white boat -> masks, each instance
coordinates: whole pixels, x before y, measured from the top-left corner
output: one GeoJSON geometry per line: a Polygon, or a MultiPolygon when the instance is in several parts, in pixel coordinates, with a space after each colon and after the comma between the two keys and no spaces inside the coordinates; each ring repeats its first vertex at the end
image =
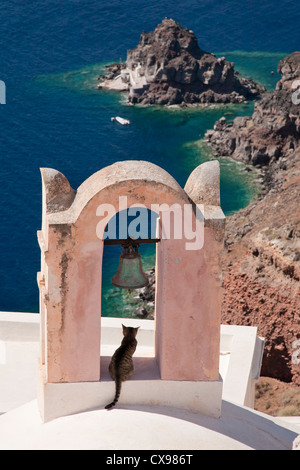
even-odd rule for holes
{"type": "Polygon", "coordinates": [[[117,116],[116,117],[112,117],[111,120],[111,121],[115,121],[115,120],[121,124],[122,125],[129,125],[130,123],[130,121],[124,118],[117,116]]]}

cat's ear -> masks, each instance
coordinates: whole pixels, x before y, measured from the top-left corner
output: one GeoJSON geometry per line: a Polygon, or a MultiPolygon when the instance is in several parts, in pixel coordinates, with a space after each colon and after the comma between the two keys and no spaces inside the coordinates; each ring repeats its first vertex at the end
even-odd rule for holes
{"type": "Polygon", "coordinates": [[[127,329],[127,327],[122,324],[123,334],[125,334],[127,329]]]}

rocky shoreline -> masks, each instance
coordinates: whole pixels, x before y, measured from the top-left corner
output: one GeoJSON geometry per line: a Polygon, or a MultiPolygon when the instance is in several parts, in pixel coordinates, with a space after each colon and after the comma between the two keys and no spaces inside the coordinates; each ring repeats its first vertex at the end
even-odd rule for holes
{"type": "Polygon", "coordinates": [[[244,163],[262,169],[265,186],[267,190],[271,190],[282,183],[281,170],[285,170],[294,163],[296,150],[300,144],[300,122],[299,105],[295,101],[293,96],[295,84],[300,75],[300,51],[294,53],[280,61],[278,65],[278,71],[282,76],[273,92],[267,92],[263,94],[262,99],[256,101],[252,116],[237,117],[231,122],[227,122],[225,116],[216,122],[213,129],[209,130],[205,133],[205,140],[216,157],[225,156],[244,163]]]}
{"type": "Polygon", "coordinates": [[[234,64],[224,57],[218,58],[214,55],[201,49],[193,32],[188,29],[184,29],[172,19],[166,19],[151,33],[142,32],[139,43],[136,48],[128,51],[126,63],[108,65],[106,74],[99,76],[98,88],[128,92],[128,101],[133,104],[174,106],[172,105],[189,106],[211,103],[240,103],[258,98],[266,89],[249,78],[241,77],[234,69],[234,64]]]}

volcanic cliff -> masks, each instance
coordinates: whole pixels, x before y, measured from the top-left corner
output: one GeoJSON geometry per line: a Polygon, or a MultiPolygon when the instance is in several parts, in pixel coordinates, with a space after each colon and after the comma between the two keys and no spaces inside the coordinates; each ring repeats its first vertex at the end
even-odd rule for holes
{"type": "Polygon", "coordinates": [[[263,375],[300,385],[300,101],[298,104],[295,86],[300,76],[300,53],[296,52],[279,62],[278,71],[283,75],[273,92],[266,93],[262,100],[257,102],[252,116],[234,119],[233,123],[229,123],[223,118],[215,124],[214,130],[206,132],[206,138],[216,157],[224,155],[260,168],[264,179],[264,193],[248,207],[227,218],[225,248],[222,262],[223,266],[224,297],[222,319],[223,323],[258,326],[258,335],[265,337],[265,345],[262,371],[263,375]]]}

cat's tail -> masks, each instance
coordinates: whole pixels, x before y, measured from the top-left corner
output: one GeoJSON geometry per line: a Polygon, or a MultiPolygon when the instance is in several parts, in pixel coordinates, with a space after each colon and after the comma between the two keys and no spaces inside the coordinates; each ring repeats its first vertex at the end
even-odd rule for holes
{"type": "Polygon", "coordinates": [[[105,405],[105,409],[110,409],[114,407],[118,401],[120,396],[121,390],[121,385],[122,383],[119,377],[116,377],[115,383],[116,387],[115,397],[113,401],[114,402],[112,402],[106,406],[105,405]]]}

